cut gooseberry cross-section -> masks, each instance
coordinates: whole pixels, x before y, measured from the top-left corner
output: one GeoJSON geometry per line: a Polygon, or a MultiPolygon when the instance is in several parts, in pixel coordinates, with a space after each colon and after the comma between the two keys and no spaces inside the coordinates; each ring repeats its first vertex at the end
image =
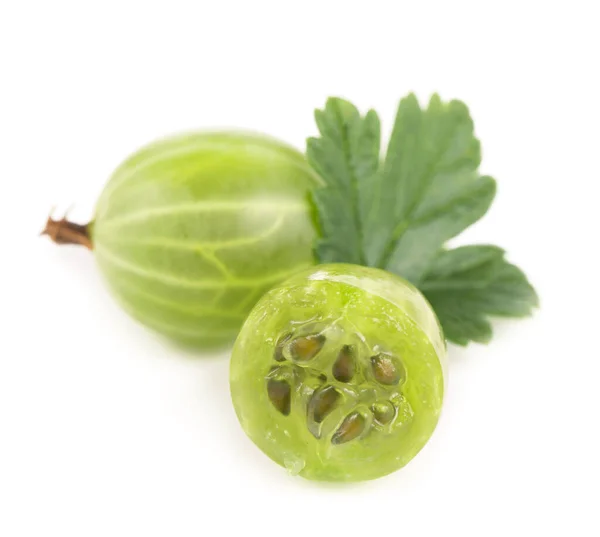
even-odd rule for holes
{"type": "Polygon", "coordinates": [[[232,398],[240,420],[250,437],[274,460],[307,478],[344,481],[370,479],[393,471],[407,463],[423,446],[435,427],[441,406],[444,386],[443,364],[445,348],[435,317],[426,301],[411,285],[392,275],[378,270],[344,265],[326,265],[298,275],[266,294],[247,319],[234,348],[231,364],[232,398]]]}

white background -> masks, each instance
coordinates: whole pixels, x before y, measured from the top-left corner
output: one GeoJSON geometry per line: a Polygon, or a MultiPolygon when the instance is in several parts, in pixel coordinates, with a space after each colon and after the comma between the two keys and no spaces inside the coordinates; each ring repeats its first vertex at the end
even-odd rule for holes
{"type": "Polygon", "coordinates": [[[517,535],[600,535],[600,457],[599,242],[600,109],[598,16],[593,13],[594,2],[453,2],[203,1],[188,2],[3,0],[0,4],[0,462],[0,536],[70,536],[327,535],[517,535]],[[387,135],[398,99],[411,90],[424,100],[435,90],[445,99],[460,98],[469,104],[484,151],[483,171],[498,178],[498,198],[487,217],[463,236],[461,242],[493,242],[505,247],[538,288],[543,306],[531,320],[498,323],[492,344],[450,350],[450,383],[441,422],[432,440],[409,466],[383,479],[350,486],[325,486],[290,477],[255,448],[238,425],[228,397],[228,355],[200,357],[182,353],[130,320],[109,298],[89,251],[57,247],[37,236],[53,203],[58,214],[74,202],[73,218],[85,221],[92,216],[94,202],[114,167],[133,150],[159,136],[196,127],[233,126],[263,130],[302,148],[306,137],[315,133],[312,112],[330,95],[346,96],[363,109],[377,107],[387,135]]]}

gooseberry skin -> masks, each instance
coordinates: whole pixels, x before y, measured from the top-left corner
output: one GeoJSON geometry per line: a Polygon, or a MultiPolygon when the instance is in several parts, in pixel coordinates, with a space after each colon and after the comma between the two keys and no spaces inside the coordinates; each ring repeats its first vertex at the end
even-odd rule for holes
{"type": "Polygon", "coordinates": [[[99,199],[94,220],[89,227],[96,259],[115,297],[132,316],[148,326],[174,339],[197,347],[214,347],[232,343],[248,312],[266,290],[303,268],[314,264],[312,251],[315,229],[308,199],[309,191],[319,184],[319,179],[298,151],[277,140],[257,134],[241,132],[198,132],[160,140],[140,150],[129,158],[116,170],[99,199]]]}
{"type": "Polygon", "coordinates": [[[250,313],[235,343],[230,365],[230,388],[236,414],[247,435],[265,454],[294,474],[313,480],[350,482],[372,479],[391,473],[408,463],[428,441],[437,424],[443,401],[446,372],[446,348],[442,332],[433,310],[419,291],[403,279],[382,270],[346,264],[329,264],[304,270],[265,294],[250,313]],[[317,332],[326,342],[318,354],[307,362],[295,359],[289,342],[317,332]],[[274,404],[269,395],[270,385],[276,381],[291,386],[284,406],[274,404]],[[355,369],[344,368],[348,375],[336,378],[334,372],[341,353],[355,360],[355,369]],[[338,396],[329,398],[322,418],[324,394],[336,389],[338,396]],[[387,360],[388,371],[374,370],[378,360],[387,360]],[[322,412],[314,419],[315,406],[322,412]]]}

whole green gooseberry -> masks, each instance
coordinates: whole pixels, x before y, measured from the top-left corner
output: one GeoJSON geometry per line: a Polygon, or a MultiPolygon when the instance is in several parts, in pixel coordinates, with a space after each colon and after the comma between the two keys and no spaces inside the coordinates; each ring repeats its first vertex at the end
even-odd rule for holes
{"type": "Polygon", "coordinates": [[[131,315],[146,325],[176,340],[202,347],[219,346],[233,341],[247,314],[264,292],[299,270],[314,264],[312,249],[315,231],[308,197],[310,190],[321,182],[299,152],[280,141],[261,135],[239,132],[199,132],[164,139],[143,148],[129,158],[117,169],[100,196],[93,221],[84,227],[65,220],[49,220],[45,232],[58,243],[80,243],[93,250],[99,267],[115,297],[131,315]]]}

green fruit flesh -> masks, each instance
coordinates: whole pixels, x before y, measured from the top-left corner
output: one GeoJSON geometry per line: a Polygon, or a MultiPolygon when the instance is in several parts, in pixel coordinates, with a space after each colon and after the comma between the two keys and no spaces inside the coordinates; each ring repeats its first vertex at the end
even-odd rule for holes
{"type": "Polygon", "coordinates": [[[430,437],[437,423],[444,393],[445,345],[437,320],[429,304],[413,286],[398,277],[377,269],[340,264],[315,267],[298,274],[270,291],[260,300],[248,317],[236,341],[230,367],[231,393],[236,412],[244,430],[263,452],[291,472],[310,479],[334,481],[359,481],[383,476],[405,465],[418,453],[430,437]]]}
{"type": "Polygon", "coordinates": [[[200,346],[219,346],[233,341],[248,312],[264,292],[300,269],[313,264],[312,245],[315,233],[307,193],[320,182],[299,152],[273,139],[254,134],[230,132],[209,132],[185,135],[159,141],[137,152],[118,168],[100,197],[91,231],[93,245],[98,263],[116,297],[126,310],[143,323],[177,340],[200,346]]]}

